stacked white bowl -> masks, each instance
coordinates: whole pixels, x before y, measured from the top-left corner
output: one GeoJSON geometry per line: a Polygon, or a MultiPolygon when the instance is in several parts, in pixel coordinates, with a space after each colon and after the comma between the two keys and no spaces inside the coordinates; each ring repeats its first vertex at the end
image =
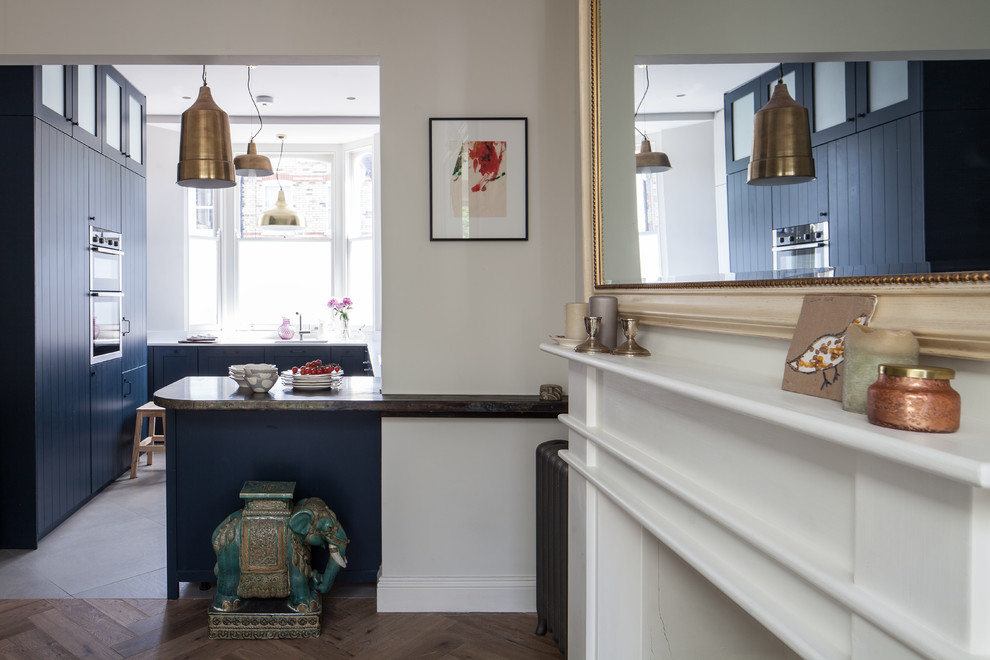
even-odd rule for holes
{"type": "Polygon", "coordinates": [[[275,365],[263,364],[245,364],[244,367],[245,378],[252,391],[258,393],[268,392],[274,386],[278,379],[278,370],[275,365]]]}
{"type": "Polygon", "coordinates": [[[233,379],[238,384],[240,388],[248,388],[250,387],[246,379],[245,373],[244,369],[245,365],[229,365],[229,377],[233,379]]]}

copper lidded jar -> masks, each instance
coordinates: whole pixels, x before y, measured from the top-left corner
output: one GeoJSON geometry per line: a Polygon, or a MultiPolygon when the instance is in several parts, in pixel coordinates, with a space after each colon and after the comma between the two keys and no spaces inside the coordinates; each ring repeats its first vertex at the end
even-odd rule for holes
{"type": "Polygon", "coordinates": [[[867,390],[867,415],[870,423],[885,427],[913,431],[948,433],[958,430],[960,422],[960,396],[951,386],[949,382],[955,375],[954,369],[920,366],[881,364],[878,368],[878,380],[867,390]]]}

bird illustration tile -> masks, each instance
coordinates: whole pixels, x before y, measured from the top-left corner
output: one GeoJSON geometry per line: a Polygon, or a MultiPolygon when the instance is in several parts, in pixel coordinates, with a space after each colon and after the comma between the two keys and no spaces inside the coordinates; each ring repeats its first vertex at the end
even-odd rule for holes
{"type": "Polygon", "coordinates": [[[785,362],[782,386],[784,390],[841,401],[842,393],[842,376],[846,329],[851,323],[868,326],[873,316],[877,302],[876,296],[843,295],[810,295],[804,297],[800,315],[785,362]]]}

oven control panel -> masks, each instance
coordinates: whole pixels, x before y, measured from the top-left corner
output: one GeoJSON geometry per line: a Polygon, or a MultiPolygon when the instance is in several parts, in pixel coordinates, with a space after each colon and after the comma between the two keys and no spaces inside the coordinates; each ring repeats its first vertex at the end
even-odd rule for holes
{"type": "Polygon", "coordinates": [[[103,229],[91,225],[90,230],[90,246],[97,248],[104,248],[112,250],[122,250],[121,237],[121,233],[103,229]]]}
{"type": "Polygon", "coordinates": [[[774,249],[802,245],[828,242],[828,222],[820,222],[781,228],[773,230],[772,245],[774,249]]]}

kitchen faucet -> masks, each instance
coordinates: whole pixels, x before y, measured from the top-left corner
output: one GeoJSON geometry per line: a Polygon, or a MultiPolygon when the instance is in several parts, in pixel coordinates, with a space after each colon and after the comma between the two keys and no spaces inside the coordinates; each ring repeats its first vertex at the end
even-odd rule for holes
{"type": "Polygon", "coordinates": [[[294,312],[299,318],[299,328],[298,335],[301,342],[304,334],[310,334],[310,331],[303,331],[302,317],[299,312],[294,312]]]}

